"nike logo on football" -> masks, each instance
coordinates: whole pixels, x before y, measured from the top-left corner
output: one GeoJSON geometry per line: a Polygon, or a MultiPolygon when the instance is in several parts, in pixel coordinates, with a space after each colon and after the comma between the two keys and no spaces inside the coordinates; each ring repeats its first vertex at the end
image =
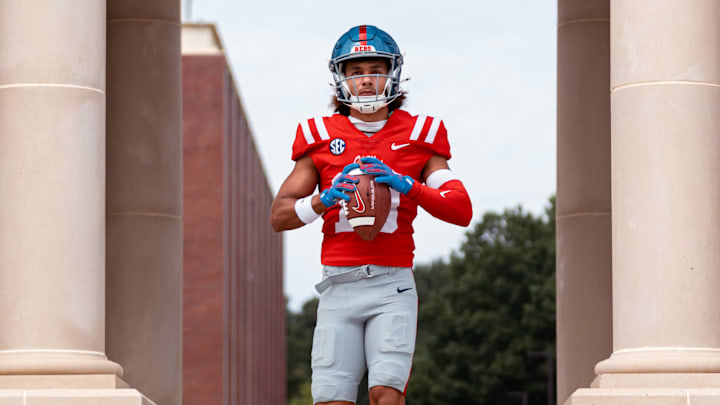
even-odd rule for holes
{"type": "Polygon", "coordinates": [[[356,188],[354,192],[356,198],[357,206],[351,208],[355,211],[359,213],[363,213],[365,210],[365,204],[357,188],[356,188]]]}
{"type": "Polygon", "coordinates": [[[402,289],[399,287],[398,286],[397,291],[398,293],[402,293],[406,291],[413,289],[411,288],[406,288],[402,289]]]}
{"type": "Polygon", "coordinates": [[[391,145],[391,149],[394,151],[398,150],[399,149],[403,148],[410,145],[410,143],[401,144],[397,145],[393,142],[391,145]]]}
{"type": "Polygon", "coordinates": [[[446,198],[445,195],[446,194],[452,191],[453,190],[444,190],[446,191],[441,191],[440,193],[441,197],[446,198]]]}

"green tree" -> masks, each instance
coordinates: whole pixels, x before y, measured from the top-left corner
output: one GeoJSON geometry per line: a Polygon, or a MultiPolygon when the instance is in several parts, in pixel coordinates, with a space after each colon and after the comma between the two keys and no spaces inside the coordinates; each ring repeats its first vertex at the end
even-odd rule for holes
{"type": "Polygon", "coordinates": [[[555,333],[555,206],[553,197],[544,215],[535,216],[518,208],[505,210],[504,214],[488,213],[469,232],[458,253],[452,255],[448,263],[440,261],[416,268],[415,273],[420,299],[419,331],[412,377],[408,391],[408,403],[413,405],[434,404],[488,404],[519,403],[518,399],[507,398],[507,391],[524,391],[528,393],[529,404],[547,404],[547,368],[544,360],[527,356],[530,351],[546,352],[554,357],[555,333]]]}
{"type": "Polygon", "coordinates": [[[313,400],[311,392],[311,382],[308,378],[308,380],[302,382],[297,393],[288,400],[288,405],[308,405],[313,404],[313,400]]]}
{"type": "Polygon", "coordinates": [[[304,303],[300,311],[296,313],[289,310],[286,311],[287,335],[287,396],[289,404],[312,404],[310,393],[310,380],[311,376],[310,365],[310,358],[313,332],[315,327],[318,298],[313,298],[304,303]]]}

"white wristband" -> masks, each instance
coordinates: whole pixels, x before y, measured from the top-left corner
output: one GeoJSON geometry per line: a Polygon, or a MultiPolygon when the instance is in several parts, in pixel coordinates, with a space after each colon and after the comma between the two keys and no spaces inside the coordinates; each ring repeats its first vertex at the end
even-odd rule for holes
{"type": "Polygon", "coordinates": [[[322,215],[316,213],[312,206],[312,195],[297,200],[295,204],[295,211],[298,217],[303,223],[307,224],[311,223],[322,215]]]}

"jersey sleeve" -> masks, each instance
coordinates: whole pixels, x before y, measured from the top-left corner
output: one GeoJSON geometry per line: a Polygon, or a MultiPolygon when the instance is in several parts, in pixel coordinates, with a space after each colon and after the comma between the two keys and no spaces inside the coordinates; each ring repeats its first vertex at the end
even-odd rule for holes
{"type": "Polygon", "coordinates": [[[298,124],[295,139],[292,148],[292,154],[291,158],[295,161],[305,155],[312,144],[313,143],[308,141],[304,134],[303,129],[301,124],[298,124]]]}
{"type": "Polygon", "coordinates": [[[329,140],[329,135],[326,128],[323,117],[314,117],[300,122],[297,127],[295,139],[292,149],[292,160],[297,160],[309,152],[309,151],[318,147],[325,142],[329,140]]]}
{"type": "Polygon", "coordinates": [[[447,131],[445,127],[444,123],[441,119],[440,121],[437,133],[434,139],[429,143],[431,148],[436,154],[441,156],[449,160],[451,158],[450,147],[447,134],[447,131]]]}
{"type": "Polygon", "coordinates": [[[419,115],[414,122],[410,137],[410,140],[415,142],[415,144],[430,150],[433,154],[441,156],[449,160],[451,157],[450,148],[448,140],[447,131],[443,121],[439,118],[421,115],[419,115]]]}

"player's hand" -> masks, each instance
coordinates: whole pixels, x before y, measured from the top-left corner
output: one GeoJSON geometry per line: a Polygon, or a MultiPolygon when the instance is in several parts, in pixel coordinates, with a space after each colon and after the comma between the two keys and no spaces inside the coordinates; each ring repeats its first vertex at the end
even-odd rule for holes
{"type": "Polygon", "coordinates": [[[377,158],[371,157],[364,157],[360,159],[362,164],[359,168],[366,173],[376,176],[375,180],[379,183],[384,183],[406,196],[415,182],[410,176],[403,176],[395,172],[388,166],[377,158]]]}
{"type": "Polygon", "coordinates": [[[346,193],[355,191],[356,186],[355,185],[359,181],[358,177],[347,174],[351,171],[361,166],[355,162],[350,164],[346,165],[342,172],[338,174],[334,180],[332,186],[320,193],[320,201],[328,208],[336,204],[341,199],[349,202],[350,198],[346,193]]]}

